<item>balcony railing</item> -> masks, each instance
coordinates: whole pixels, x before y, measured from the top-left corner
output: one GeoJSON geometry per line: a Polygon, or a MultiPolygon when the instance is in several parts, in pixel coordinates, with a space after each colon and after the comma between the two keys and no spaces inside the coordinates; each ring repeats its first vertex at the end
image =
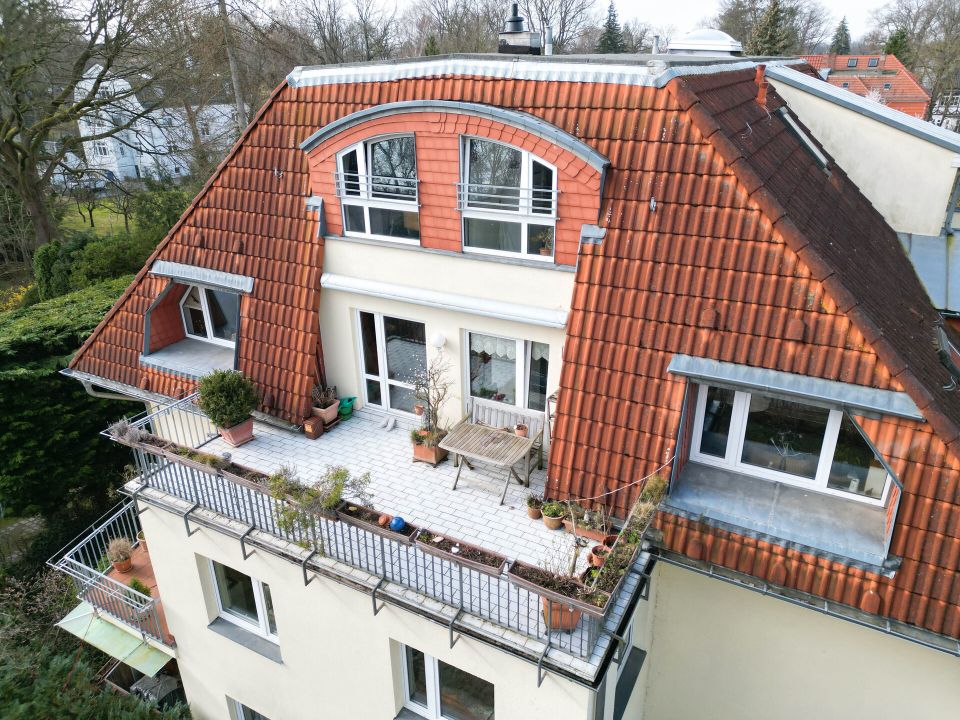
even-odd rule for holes
{"type": "Polygon", "coordinates": [[[555,217],[557,191],[552,189],[534,188],[522,188],[511,186],[500,186],[457,182],[457,202],[459,210],[475,210],[508,213],[518,213],[549,218],[555,217]]]}
{"type": "Polygon", "coordinates": [[[48,561],[49,565],[71,577],[75,584],[78,598],[144,636],[166,645],[157,606],[158,600],[142,593],[110,577],[111,564],[107,556],[107,549],[111,541],[117,538],[126,538],[136,547],[140,526],[133,502],[128,502],[110,513],[81,535],[79,541],[62,550],[48,561]]]}
{"type": "Polygon", "coordinates": [[[335,173],[334,177],[337,196],[344,199],[369,200],[387,200],[414,203],[418,202],[418,182],[416,178],[405,178],[357,174],[353,173],[335,173]]]}
{"type": "MultiPolygon", "coordinates": [[[[508,575],[501,570],[484,571],[425,552],[421,547],[374,532],[342,520],[315,515],[308,524],[280,521],[285,502],[272,497],[264,483],[187,459],[169,449],[137,439],[136,430],[159,434],[179,421],[188,426],[178,431],[180,438],[193,438],[198,449],[214,429],[190,397],[132,421],[133,431],[115,439],[132,447],[142,486],[190,502],[193,511],[201,508],[242,524],[250,532],[259,531],[307,549],[340,563],[343,571],[335,571],[354,582],[353,568],[440,602],[460,612],[467,613],[585,659],[590,657],[618,597],[612,597],[605,610],[582,608],[582,617],[574,631],[553,630],[561,624],[551,617],[555,607],[546,596],[508,580],[508,575]]],[[[304,570],[322,567],[310,558],[302,562],[304,570]]]]}

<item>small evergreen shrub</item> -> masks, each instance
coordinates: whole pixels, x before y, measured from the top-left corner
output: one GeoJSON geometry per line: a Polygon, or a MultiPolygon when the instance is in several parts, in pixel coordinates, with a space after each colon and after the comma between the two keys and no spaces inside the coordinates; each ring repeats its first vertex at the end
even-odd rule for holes
{"type": "Polygon", "coordinates": [[[257,405],[258,401],[256,389],[252,382],[239,372],[230,370],[216,370],[201,379],[198,385],[199,396],[198,405],[216,426],[223,428],[231,428],[247,420],[257,405]]]}

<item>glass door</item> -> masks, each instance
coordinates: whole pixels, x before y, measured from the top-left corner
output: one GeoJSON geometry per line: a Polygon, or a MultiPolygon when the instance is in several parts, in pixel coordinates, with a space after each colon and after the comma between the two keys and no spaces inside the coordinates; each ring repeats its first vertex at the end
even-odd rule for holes
{"type": "Polygon", "coordinates": [[[417,374],[426,368],[426,348],[425,325],[419,322],[362,311],[358,313],[361,345],[361,368],[364,380],[365,399],[367,403],[387,409],[411,413],[416,402],[413,383],[417,374]]]}

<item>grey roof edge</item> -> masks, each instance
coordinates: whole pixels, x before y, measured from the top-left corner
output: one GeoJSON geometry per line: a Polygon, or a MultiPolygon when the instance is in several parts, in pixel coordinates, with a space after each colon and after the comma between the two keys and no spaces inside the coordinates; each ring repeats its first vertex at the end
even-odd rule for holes
{"type": "Polygon", "coordinates": [[[602,173],[609,164],[609,160],[584,142],[543,120],[527,113],[484,104],[442,100],[418,100],[387,103],[355,112],[329,123],[318,130],[300,144],[300,148],[308,152],[328,138],[347,129],[371,120],[403,113],[434,112],[458,113],[481,117],[524,129],[534,135],[551,142],[573,153],[602,173]]]}
{"type": "Polygon", "coordinates": [[[239,292],[249,293],[253,291],[254,278],[201,267],[161,260],[157,260],[151,267],[149,272],[154,275],[172,278],[239,292]]]}
{"type": "Polygon", "coordinates": [[[673,356],[668,367],[668,372],[698,380],[726,383],[747,389],[763,391],[821,402],[846,408],[925,421],[923,416],[911,398],[906,393],[879,389],[837,381],[829,380],[791,373],[678,354],[673,356]]]}
{"type": "Polygon", "coordinates": [[[766,68],[766,75],[785,84],[809,93],[815,96],[942,147],[960,153],[960,134],[945,129],[867,99],[841,88],[836,88],[824,80],[814,78],[782,65],[771,65],[766,68]]]}

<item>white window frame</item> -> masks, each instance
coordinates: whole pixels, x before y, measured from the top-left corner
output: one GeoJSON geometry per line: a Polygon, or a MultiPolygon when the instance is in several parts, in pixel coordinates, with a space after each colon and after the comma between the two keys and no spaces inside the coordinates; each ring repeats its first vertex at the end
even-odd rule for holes
{"type": "Polygon", "coordinates": [[[265,718],[266,716],[258,712],[247,706],[238,700],[228,698],[233,707],[233,712],[234,720],[246,720],[245,710],[265,718]]]}
{"type": "MultiPolygon", "coordinates": [[[[429,720],[447,720],[448,716],[443,715],[441,711],[441,700],[438,659],[412,646],[401,645],[402,684],[404,695],[404,707],[418,715],[429,720]],[[408,660],[406,650],[408,646],[422,653],[424,658],[426,687],[428,706],[424,707],[413,700],[410,696],[410,690],[408,660]]],[[[496,690],[494,686],[494,698],[496,698],[496,690]]],[[[489,682],[483,678],[475,676],[479,679],[489,682]]]]}
{"type": "Polygon", "coordinates": [[[735,391],[725,456],[722,458],[700,452],[700,448],[709,384],[698,384],[694,422],[691,439],[690,460],[699,463],[723,468],[738,473],[807,489],[816,492],[877,506],[885,506],[892,480],[888,473],[879,499],[828,487],[828,482],[843,414],[842,410],[807,403],[813,407],[821,407],[829,412],[816,473],[812,480],[777,470],[763,468],[740,461],[745,439],[745,431],[752,392],[735,391]]]}
{"type": "MultiPolygon", "coordinates": [[[[254,623],[246,618],[236,614],[223,606],[218,581],[215,570],[214,560],[208,558],[208,564],[218,611],[218,617],[237,626],[254,633],[272,642],[279,644],[279,634],[270,631],[263,588],[264,582],[221,563],[224,567],[228,567],[236,572],[240,572],[250,579],[253,587],[255,603],[259,623],[254,623]]],[[[276,607],[273,611],[276,615],[276,607]]]]}
{"type": "Polygon", "coordinates": [[[396,133],[367,138],[342,150],[337,153],[337,194],[340,201],[344,236],[369,238],[410,245],[420,245],[420,238],[403,238],[366,232],[347,230],[347,205],[359,206],[363,208],[365,227],[368,231],[371,227],[370,208],[376,208],[416,213],[419,219],[419,164],[416,158],[416,139],[413,133],[396,133]],[[414,194],[407,200],[373,197],[368,182],[369,178],[367,171],[370,164],[370,151],[373,144],[391,139],[408,137],[414,139],[414,153],[417,176],[414,180],[414,194]],[[344,189],[341,193],[341,184],[346,185],[343,157],[355,150],[357,154],[359,195],[347,195],[344,189]]]}
{"type": "MultiPolygon", "coordinates": [[[[219,290],[223,292],[231,292],[222,289],[196,284],[190,284],[178,303],[181,322],[185,333],[185,337],[226,347],[235,348],[235,341],[218,338],[213,333],[213,327],[206,290],[219,290]],[[193,288],[198,288],[207,334],[204,338],[189,331],[185,315],[184,307],[188,297],[193,288]]],[[[239,335],[239,317],[237,317],[238,327],[237,331],[239,335]]],[[[238,300],[242,300],[239,293],[233,293],[238,295],[238,300]]]]}
{"type": "MultiPolygon", "coordinates": [[[[550,350],[550,344],[539,340],[530,340],[511,337],[502,335],[492,332],[477,330],[465,330],[462,345],[464,349],[463,362],[463,373],[466,398],[470,402],[477,398],[482,399],[490,399],[472,395],[470,372],[470,334],[476,334],[485,335],[507,341],[512,341],[516,343],[516,353],[515,374],[516,401],[512,405],[519,408],[528,409],[529,396],[529,378],[531,361],[532,343],[537,342],[548,347],[548,367],[553,354],[550,350]]],[[[546,408],[532,412],[547,412],[546,408]]],[[[501,402],[505,405],[511,405],[502,401],[493,400],[496,402],[501,402]]]]}
{"type": "Polygon", "coordinates": [[[357,354],[361,379],[361,388],[364,401],[364,405],[385,412],[396,413],[409,418],[413,418],[417,416],[405,410],[391,407],[390,402],[389,385],[394,385],[408,389],[414,390],[414,384],[388,378],[387,357],[385,339],[384,316],[404,321],[417,323],[424,326],[424,332],[426,337],[426,323],[422,320],[404,317],[361,309],[356,309],[355,314],[355,320],[357,331],[357,354]],[[373,375],[366,372],[365,363],[361,313],[367,313],[374,316],[374,324],[378,357],[379,375],[373,375]],[[367,392],[367,380],[379,382],[381,387],[381,403],[373,403],[369,400],[367,392]]]}
{"type": "Polygon", "coordinates": [[[558,196],[557,168],[539,157],[521,148],[484,137],[461,136],[461,185],[462,189],[461,226],[461,248],[464,253],[482,254],[506,257],[518,257],[539,262],[553,263],[556,251],[556,231],[558,196]],[[514,211],[469,207],[470,143],[476,141],[506,146],[522,153],[518,209],[514,211]],[[521,225],[520,252],[515,252],[484,248],[468,247],[465,242],[467,218],[505,222],[521,225]],[[534,160],[552,171],[552,185],[550,189],[551,213],[538,213],[533,211],[533,192],[532,181],[534,160]],[[549,256],[528,252],[529,225],[541,225],[553,228],[553,242],[549,256]]]}
{"type": "Polygon", "coordinates": [[[109,147],[105,139],[94,140],[94,146],[95,154],[99,157],[108,157],[110,153],[109,147]]]}

